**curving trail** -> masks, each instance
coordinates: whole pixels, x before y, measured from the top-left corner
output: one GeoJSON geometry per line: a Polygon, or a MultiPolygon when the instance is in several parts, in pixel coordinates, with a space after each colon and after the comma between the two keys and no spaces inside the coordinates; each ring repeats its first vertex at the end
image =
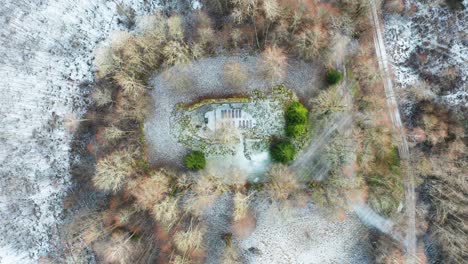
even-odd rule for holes
{"type": "Polygon", "coordinates": [[[394,135],[397,139],[398,148],[404,175],[406,211],[408,220],[407,224],[406,235],[404,241],[404,245],[406,249],[406,263],[419,263],[416,254],[417,243],[416,232],[416,218],[415,213],[416,201],[414,177],[412,171],[409,161],[410,156],[408,143],[406,137],[405,131],[402,122],[391,78],[389,65],[381,28],[376,4],[373,0],[369,0],[370,6],[370,14],[373,25],[374,33],[374,44],[383,81],[386,97],[388,111],[392,122],[393,130],[394,135]]]}

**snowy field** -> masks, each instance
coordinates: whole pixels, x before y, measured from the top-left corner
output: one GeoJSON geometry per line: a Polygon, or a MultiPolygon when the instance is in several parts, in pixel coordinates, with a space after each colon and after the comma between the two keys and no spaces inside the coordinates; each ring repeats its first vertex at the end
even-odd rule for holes
{"type": "Polygon", "coordinates": [[[70,184],[68,152],[72,134],[65,127],[65,116],[75,116],[79,119],[88,103],[87,95],[89,83],[93,81],[93,50],[107,38],[112,31],[127,26],[126,16],[118,12],[115,2],[134,8],[136,16],[151,12],[157,7],[157,1],[129,0],[116,1],[94,0],[45,0],[39,1],[17,0],[3,0],[0,6],[0,123],[2,127],[0,134],[0,231],[0,263],[34,263],[52,249],[49,243],[53,243],[63,212],[61,199],[70,184]]]}

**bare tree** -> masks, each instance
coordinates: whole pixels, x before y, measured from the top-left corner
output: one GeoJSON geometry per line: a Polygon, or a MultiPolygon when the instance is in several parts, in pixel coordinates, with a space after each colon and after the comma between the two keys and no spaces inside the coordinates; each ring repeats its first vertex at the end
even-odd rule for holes
{"type": "Polygon", "coordinates": [[[174,15],[170,17],[167,19],[168,33],[169,38],[173,39],[174,40],[180,41],[183,39],[184,35],[183,21],[181,16],[179,15],[174,15]]]}
{"type": "Polygon", "coordinates": [[[317,58],[320,54],[321,49],[323,46],[322,38],[323,38],[322,34],[320,30],[313,30],[309,29],[303,32],[296,36],[295,44],[295,48],[297,55],[301,58],[305,60],[311,60],[317,58]]]}
{"type": "Polygon", "coordinates": [[[272,81],[280,81],[285,77],[286,73],[287,62],[287,58],[282,49],[275,46],[267,47],[262,53],[261,57],[258,62],[257,67],[261,75],[266,79],[272,81]]]}
{"type": "Polygon", "coordinates": [[[274,164],[268,172],[268,180],[265,184],[265,191],[267,192],[268,196],[275,200],[281,201],[285,201],[302,188],[293,172],[285,165],[279,164],[274,164]]]}
{"type": "Polygon", "coordinates": [[[166,197],[161,201],[153,205],[152,212],[155,220],[162,224],[166,230],[170,230],[175,224],[179,219],[180,214],[178,204],[179,199],[175,197],[166,197]]]}
{"type": "Polygon", "coordinates": [[[192,213],[197,216],[201,216],[205,209],[209,208],[213,203],[215,199],[225,192],[229,191],[229,186],[223,182],[223,180],[217,176],[214,175],[210,172],[203,172],[204,174],[200,176],[200,177],[196,183],[192,188],[192,190],[196,195],[187,200],[185,204],[185,208],[192,213]]]}
{"type": "Polygon", "coordinates": [[[171,257],[170,264],[189,264],[193,263],[192,261],[189,257],[184,255],[185,256],[178,255],[174,255],[171,257]]]}
{"type": "Polygon", "coordinates": [[[314,113],[319,116],[344,111],[346,106],[343,98],[338,92],[337,87],[332,87],[323,91],[315,98],[311,99],[311,104],[313,105],[314,113]]]}
{"type": "Polygon", "coordinates": [[[129,176],[134,172],[132,165],[132,157],[128,152],[124,151],[117,151],[102,158],[97,162],[96,167],[96,173],[92,180],[95,187],[100,190],[105,191],[117,192],[123,185],[126,181],[129,176]]]}
{"type": "Polygon", "coordinates": [[[276,0],[264,0],[263,3],[263,9],[265,13],[266,18],[270,21],[273,21],[279,17],[280,15],[281,10],[280,6],[276,0]]]}
{"type": "Polygon", "coordinates": [[[166,64],[171,65],[185,63],[189,62],[189,50],[186,45],[176,41],[169,41],[163,49],[163,52],[166,64]]]}
{"type": "Polygon", "coordinates": [[[114,79],[119,86],[122,87],[123,93],[128,96],[135,97],[141,96],[145,91],[146,90],[146,86],[141,83],[141,81],[136,78],[135,78],[124,72],[120,71],[114,77],[114,79]]]}
{"type": "Polygon", "coordinates": [[[106,105],[112,102],[112,93],[109,89],[103,88],[98,88],[94,89],[91,95],[91,97],[99,108],[106,105]]]}
{"type": "Polygon", "coordinates": [[[111,144],[121,139],[131,132],[127,131],[124,131],[117,127],[112,125],[113,126],[111,126],[104,128],[101,134],[102,139],[106,142],[111,144]]]}
{"type": "Polygon", "coordinates": [[[400,13],[404,11],[405,9],[405,5],[403,1],[404,0],[386,0],[384,4],[384,8],[387,12],[396,13],[400,13]]]}
{"type": "Polygon", "coordinates": [[[169,182],[170,180],[163,170],[159,170],[157,171],[153,171],[149,177],[141,178],[134,181],[129,184],[127,188],[130,193],[135,197],[138,205],[145,209],[153,209],[154,205],[165,197],[169,190],[169,182]]]}
{"type": "Polygon", "coordinates": [[[97,243],[94,247],[97,254],[104,263],[112,263],[127,264],[134,263],[133,258],[139,249],[137,245],[131,240],[131,236],[129,236],[122,232],[115,232],[108,240],[97,243]]]}
{"type": "Polygon", "coordinates": [[[247,70],[240,63],[236,62],[229,62],[224,65],[223,78],[224,81],[228,86],[236,89],[240,89],[245,88],[247,81],[248,77],[247,74],[247,70]]]}
{"type": "Polygon", "coordinates": [[[187,230],[183,231],[183,230],[179,231],[174,234],[174,242],[177,248],[182,254],[186,254],[194,251],[203,249],[203,237],[206,231],[204,228],[198,225],[194,226],[191,224],[187,230]]]}
{"type": "Polygon", "coordinates": [[[121,96],[116,103],[116,110],[118,121],[122,119],[128,119],[140,121],[144,121],[149,114],[152,108],[151,100],[148,96],[136,97],[127,97],[121,96]]]}

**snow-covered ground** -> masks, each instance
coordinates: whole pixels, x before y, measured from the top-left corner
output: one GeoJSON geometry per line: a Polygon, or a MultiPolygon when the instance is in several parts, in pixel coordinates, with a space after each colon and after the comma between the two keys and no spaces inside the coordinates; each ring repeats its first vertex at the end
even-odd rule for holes
{"type": "MultiPolygon", "coordinates": [[[[406,10],[403,14],[385,14],[384,26],[385,42],[395,76],[395,81],[398,86],[405,88],[423,80],[427,81],[433,91],[440,95],[440,99],[452,106],[459,105],[468,106],[467,76],[468,72],[468,47],[466,36],[468,29],[467,19],[468,15],[468,9],[455,11],[449,9],[444,3],[446,1],[420,0],[405,0],[406,10]]],[[[464,0],[463,4],[468,8],[468,0],[464,0]]]]}
{"type": "Polygon", "coordinates": [[[309,204],[304,208],[297,208],[281,209],[275,203],[271,205],[263,201],[255,205],[255,209],[257,217],[257,224],[254,232],[247,238],[238,242],[244,258],[250,263],[264,264],[273,263],[283,264],[290,263],[312,264],[351,263],[371,263],[372,261],[369,255],[370,244],[367,238],[367,230],[355,216],[344,214],[340,221],[337,216],[309,204]]]}
{"type": "Polygon", "coordinates": [[[157,1],[129,0],[108,1],[104,0],[44,0],[38,1],[16,0],[3,0],[0,6],[0,120],[1,127],[0,134],[0,234],[0,263],[36,263],[38,258],[45,256],[50,249],[49,243],[54,240],[56,230],[62,216],[62,198],[70,183],[68,152],[72,134],[64,127],[64,117],[71,114],[77,117],[81,117],[88,102],[86,82],[93,82],[93,53],[96,46],[107,38],[112,31],[126,26],[126,17],[118,12],[116,3],[123,3],[123,7],[133,7],[137,16],[151,12],[157,7],[157,1]]]}

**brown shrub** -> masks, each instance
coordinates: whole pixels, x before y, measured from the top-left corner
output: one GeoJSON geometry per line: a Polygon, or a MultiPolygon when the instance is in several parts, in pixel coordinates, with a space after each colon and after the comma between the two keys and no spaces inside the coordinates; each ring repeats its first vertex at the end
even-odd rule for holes
{"type": "Polygon", "coordinates": [[[242,258],[240,254],[239,249],[235,247],[235,246],[231,241],[229,244],[228,242],[221,257],[221,264],[242,264],[242,258]]]}
{"type": "Polygon", "coordinates": [[[254,231],[256,227],[256,220],[252,214],[248,213],[243,219],[238,220],[238,221],[233,223],[230,228],[234,236],[235,236],[240,239],[244,239],[250,236],[254,231]]]}
{"type": "Polygon", "coordinates": [[[109,89],[103,88],[98,88],[94,89],[91,95],[91,97],[99,108],[106,105],[112,102],[112,93],[109,89]]]}

